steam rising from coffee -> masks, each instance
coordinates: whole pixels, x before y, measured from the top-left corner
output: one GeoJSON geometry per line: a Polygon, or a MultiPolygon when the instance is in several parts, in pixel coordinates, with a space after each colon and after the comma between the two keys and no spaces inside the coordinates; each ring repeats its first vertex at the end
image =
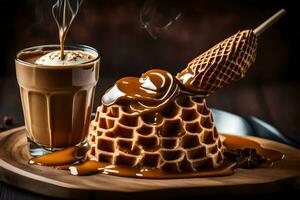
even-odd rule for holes
{"type": "Polygon", "coordinates": [[[52,9],[52,13],[55,20],[57,24],[59,31],[59,36],[61,52],[60,57],[62,61],[64,58],[64,44],[66,37],[68,31],[72,23],[76,16],[83,1],[84,0],[57,0],[55,4],[53,5],[52,9]]]}
{"type": "Polygon", "coordinates": [[[184,9],[180,6],[174,4],[174,2],[170,1],[151,0],[147,0],[140,12],[140,21],[142,25],[143,28],[147,30],[147,31],[153,39],[157,39],[161,33],[168,30],[170,26],[174,24],[182,15],[182,10],[184,9]]]}

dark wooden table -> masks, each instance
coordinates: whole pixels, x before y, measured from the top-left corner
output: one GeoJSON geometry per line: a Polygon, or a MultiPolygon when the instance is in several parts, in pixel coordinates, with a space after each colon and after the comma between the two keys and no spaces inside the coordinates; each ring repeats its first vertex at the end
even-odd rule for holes
{"type": "MultiPolygon", "coordinates": [[[[243,116],[255,116],[269,123],[278,128],[280,132],[289,138],[300,143],[300,135],[298,131],[300,128],[300,111],[299,107],[300,99],[300,83],[282,82],[267,83],[262,85],[246,84],[242,81],[217,92],[209,97],[207,101],[209,106],[234,113],[243,116]]],[[[12,116],[14,120],[14,126],[19,126],[24,124],[21,104],[17,82],[14,76],[0,78],[0,120],[6,115],[12,116]]],[[[8,185],[4,183],[0,182],[0,199],[45,199],[46,197],[28,192],[8,185]]],[[[100,103],[100,98],[105,90],[114,82],[114,79],[101,79],[98,85],[95,100],[95,106],[100,103]]]]}

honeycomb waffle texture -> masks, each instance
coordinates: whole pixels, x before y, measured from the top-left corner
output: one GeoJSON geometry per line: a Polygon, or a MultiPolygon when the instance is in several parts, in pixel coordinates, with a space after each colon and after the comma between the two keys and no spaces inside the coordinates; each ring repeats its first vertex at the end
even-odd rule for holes
{"type": "Polygon", "coordinates": [[[256,56],[257,44],[257,38],[254,34],[252,30],[245,30],[238,32],[232,36],[217,44],[208,50],[191,61],[188,65],[184,70],[177,74],[177,77],[184,86],[186,86],[187,90],[194,90],[207,94],[214,92],[216,89],[221,88],[231,83],[240,79],[245,75],[249,68],[255,60],[256,56]]]}
{"type": "Polygon", "coordinates": [[[143,115],[128,112],[125,106],[116,105],[106,106],[102,105],[97,108],[96,117],[91,123],[88,140],[91,147],[88,153],[88,159],[103,162],[107,162],[116,165],[122,165],[134,167],[151,167],[160,169],[166,171],[178,172],[189,171],[198,171],[205,168],[216,168],[222,163],[223,157],[223,148],[214,123],[212,117],[211,111],[206,105],[205,99],[195,98],[182,95],[177,97],[174,101],[159,112],[148,113],[143,115]]]}

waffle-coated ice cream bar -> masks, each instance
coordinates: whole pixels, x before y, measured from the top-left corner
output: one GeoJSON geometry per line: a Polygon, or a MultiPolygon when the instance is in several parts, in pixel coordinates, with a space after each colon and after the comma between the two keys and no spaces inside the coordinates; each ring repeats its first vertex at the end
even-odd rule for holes
{"type": "Polygon", "coordinates": [[[251,29],[237,32],[237,33],[214,46],[188,63],[188,66],[184,70],[177,74],[177,77],[183,85],[186,92],[196,93],[200,95],[207,95],[215,91],[216,89],[221,88],[231,83],[244,77],[249,68],[256,58],[257,42],[257,38],[251,29]]]}

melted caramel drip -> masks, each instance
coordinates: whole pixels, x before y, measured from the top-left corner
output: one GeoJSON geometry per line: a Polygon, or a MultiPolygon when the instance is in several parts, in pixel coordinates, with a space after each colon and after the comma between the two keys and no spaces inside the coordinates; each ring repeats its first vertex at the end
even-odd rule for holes
{"type": "Polygon", "coordinates": [[[29,164],[33,164],[47,166],[55,166],[59,167],[63,169],[67,167],[68,165],[79,162],[84,159],[87,149],[82,147],[74,146],[72,146],[60,151],[56,151],[52,153],[45,155],[33,158],[29,160],[29,164]]]}
{"type": "MultiPolygon", "coordinates": [[[[112,165],[108,163],[92,161],[87,161],[81,162],[84,157],[84,153],[87,150],[82,150],[78,147],[70,147],[61,151],[57,151],[53,153],[34,158],[29,161],[29,164],[35,164],[55,167],[56,169],[60,169],[69,170],[72,175],[82,176],[95,174],[100,173],[127,177],[144,178],[159,179],[182,178],[205,177],[220,176],[224,176],[233,174],[237,163],[226,161],[217,169],[203,169],[197,172],[169,173],[158,169],[152,168],[131,168],[129,167],[112,165]]],[[[224,146],[229,150],[242,149],[247,148],[251,148],[256,149],[257,153],[261,155],[269,161],[276,161],[281,160],[284,156],[282,153],[275,150],[267,149],[263,147],[258,143],[256,142],[242,137],[230,135],[224,135],[224,146]]]]}
{"type": "Polygon", "coordinates": [[[112,88],[107,91],[102,98],[102,102],[105,106],[109,106],[113,104],[128,106],[132,112],[143,113],[150,111],[152,112],[156,112],[161,109],[169,103],[175,97],[179,94],[179,87],[177,79],[172,76],[169,72],[159,69],[154,69],[146,72],[140,78],[134,77],[125,77],[117,81],[112,88]]]}

